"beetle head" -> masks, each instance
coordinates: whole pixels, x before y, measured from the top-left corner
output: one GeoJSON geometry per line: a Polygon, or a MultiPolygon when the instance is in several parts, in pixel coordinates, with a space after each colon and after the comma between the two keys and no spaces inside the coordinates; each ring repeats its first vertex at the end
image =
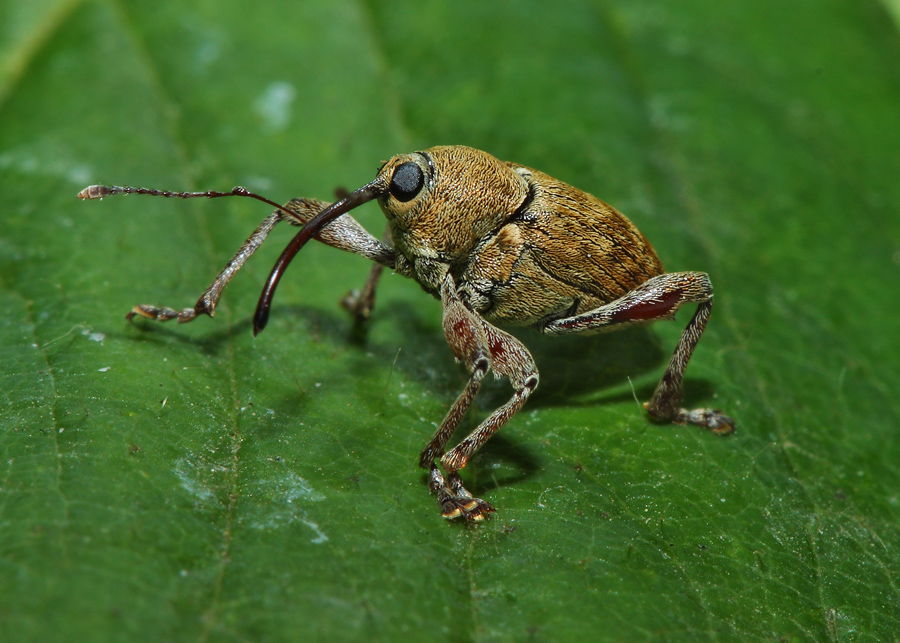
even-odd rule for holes
{"type": "Polygon", "coordinates": [[[528,188],[523,178],[493,156],[479,150],[463,146],[442,146],[415,153],[396,156],[384,164],[379,171],[376,181],[380,179],[388,188],[377,197],[391,228],[393,241],[398,250],[410,258],[421,257],[452,263],[467,257],[479,240],[500,226],[526,198],[528,188]]]}
{"type": "Polygon", "coordinates": [[[396,156],[383,164],[374,180],[327,207],[306,223],[285,249],[273,268],[259,300],[254,320],[254,335],[265,327],[275,289],[288,264],[304,245],[332,221],[362,204],[377,198],[388,221],[396,249],[410,259],[425,258],[452,264],[468,256],[481,238],[500,227],[526,199],[528,190],[525,180],[505,164],[487,153],[465,146],[442,146],[415,153],[396,156]]]}

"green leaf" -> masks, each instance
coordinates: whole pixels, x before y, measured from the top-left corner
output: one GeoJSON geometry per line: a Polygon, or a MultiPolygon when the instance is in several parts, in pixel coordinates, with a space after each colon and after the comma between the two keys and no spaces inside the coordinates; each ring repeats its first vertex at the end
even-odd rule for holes
{"type": "MultiPolygon", "coordinates": [[[[895,2],[534,2],[116,2],[42,1],[0,3],[0,382],[0,631],[6,641],[195,640],[895,640],[900,629],[900,403],[900,333],[897,322],[900,281],[900,55],[895,2]],[[643,229],[670,270],[707,270],[717,290],[716,311],[687,371],[688,403],[719,406],[738,419],[738,433],[726,439],[693,428],[652,425],[641,411],[686,320],[618,334],[553,339],[522,331],[543,372],[537,394],[463,472],[472,489],[499,508],[492,520],[476,527],[445,522],[416,465],[419,452],[466,380],[442,338],[439,304],[411,282],[385,274],[373,319],[358,332],[336,302],[365,279],[367,261],[317,245],[302,251],[281,285],[268,329],[254,340],[249,329],[259,288],[292,231],[279,229],[226,290],[215,317],[183,325],[129,324],[122,317],[136,303],[190,306],[268,210],[246,199],[176,201],[133,196],[81,203],[73,196],[88,183],[115,183],[171,189],[227,189],[239,183],[282,202],[297,195],[328,199],[336,186],[354,189],[372,177],[381,159],[438,144],[468,144],[544,171],[615,204],[643,229]]],[[[510,395],[505,381],[485,389],[463,427],[469,429],[510,395]]],[[[384,220],[370,205],[359,217],[377,235],[384,220]]]]}

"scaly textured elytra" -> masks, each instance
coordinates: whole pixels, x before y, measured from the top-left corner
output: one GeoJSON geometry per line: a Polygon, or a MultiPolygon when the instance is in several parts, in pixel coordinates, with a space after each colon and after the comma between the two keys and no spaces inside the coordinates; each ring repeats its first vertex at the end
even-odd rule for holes
{"type": "Polygon", "coordinates": [[[376,264],[362,293],[349,295],[343,303],[360,320],[369,316],[382,266],[413,279],[443,304],[443,331],[450,347],[469,372],[469,381],[420,455],[420,466],[429,471],[429,487],[437,495],[444,517],[481,521],[495,509],[466,491],[459,473],[476,451],[522,407],[539,382],[538,370],[527,347],[497,325],[529,326],[548,334],[603,332],[670,318],[686,303],[698,304],[650,401],[644,404],[652,420],[698,425],[724,435],[734,431],[734,421],[716,409],[681,409],[683,374],[709,318],[714,294],[707,274],[699,272],[666,273],[649,242],[627,218],[597,198],[538,171],[499,160],[482,151],[462,146],[444,146],[394,157],[382,165],[373,181],[331,203],[310,199],[295,199],[282,206],[239,187],[230,192],[173,192],[141,188],[90,186],[77,195],[84,200],[129,193],[182,198],[240,196],[255,198],[276,207],[247,240],[192,308],[176,309],[139,304],[127,316],[187,322],[202,314],[212,316],[223,288],[281,220],[302,227],[279,258],[263,290],[254,319],[254,334],[265,328],[274,291],[289,262],[310,239],[369,258],[376,264]],[[514,395],[449,452],[446,444],[469,409],[488,370],[508,378],[514,395]],[[377,200],[388,221],[391,245],[376,239],[347,212],[370,200],[377,200]]]}

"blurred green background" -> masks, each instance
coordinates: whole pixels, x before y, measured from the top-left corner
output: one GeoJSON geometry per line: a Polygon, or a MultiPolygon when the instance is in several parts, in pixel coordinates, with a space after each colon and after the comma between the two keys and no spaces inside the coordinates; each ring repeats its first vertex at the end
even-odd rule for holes
{"type": "MultiPolygon", "coordinates": [[[[900,46],[897,2],[842,0],[743,2],[620,0],[539,2],[311,2],[2,0],[0,10],[0,635],[2,641],[269,641],[896,640],[900,625],[900,402],[900,215],[900,46]],[[279,230],[226,291],[216,317],[184,326],[127,323],[122,316],[136,303],[189,306],[269,209],[255,202],[124,198],[79,203],[73,196],[85,185],[102,182],[174,189],[227,189],[239,183],[281,202],[296,196],[329,198],[336,186],[359,187],[389,156],[438,144],[467,144],[543,171],[595,194],[625,212],[652,241],[668,270],[707,270],[717,290],[716,310],[687,373],[688,403],[722,407],[738,420],[738,434],[726,440],[697,429],[651,425],[641,412],[686,321],[598,337],[552,339],[521,331],[542,370],[541,387],[527,406],[464,471],[464,478],[500,511],[481,527],[444,522],[416,464],[419,451],[466,380],[440,334],[440,305],[407,280],[386,275],[368,331],[357,332],[336,301],[366,277],[366,261],[317,245],[304,251],[283,280],[267,331],[254,340],[249,329],[260,286],[292,230],[279,230]]],[[[510,394],[506,382],[488,385],[463,427],[470,429],[510,394]]],[[[377,235],[384,220],[372,204],[358,216],[377,235]]]]}

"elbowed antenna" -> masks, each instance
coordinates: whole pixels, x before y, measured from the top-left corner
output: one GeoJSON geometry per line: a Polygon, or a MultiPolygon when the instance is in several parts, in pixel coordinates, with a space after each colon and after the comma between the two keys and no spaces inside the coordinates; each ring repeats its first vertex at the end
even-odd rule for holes
{"type": "Polygon", "coordinates": [[[353,209],[380,196],[387,189],[381,176],[328,206],[307,222],[286,247],[276,262],[262,291],[254,317],[253,332],[255,336],[266,327],[276,287],[291,261],[307,242],[334,220],[353,209]]]}
{"type": "Polygon", "coordinates": [[[284,206],[252,192],[241,186],[236,186],[229,192],[208,191],[192,192],[182,192],[125,186],[90,185],[76,195],[76,197],[83,200],[102,199],[108,196],[120,194],[137,194],[185,199],[192,198],[214,198],[235,196],[252,198],[265,203],[290,216],[294,216],[284,206]]]}

